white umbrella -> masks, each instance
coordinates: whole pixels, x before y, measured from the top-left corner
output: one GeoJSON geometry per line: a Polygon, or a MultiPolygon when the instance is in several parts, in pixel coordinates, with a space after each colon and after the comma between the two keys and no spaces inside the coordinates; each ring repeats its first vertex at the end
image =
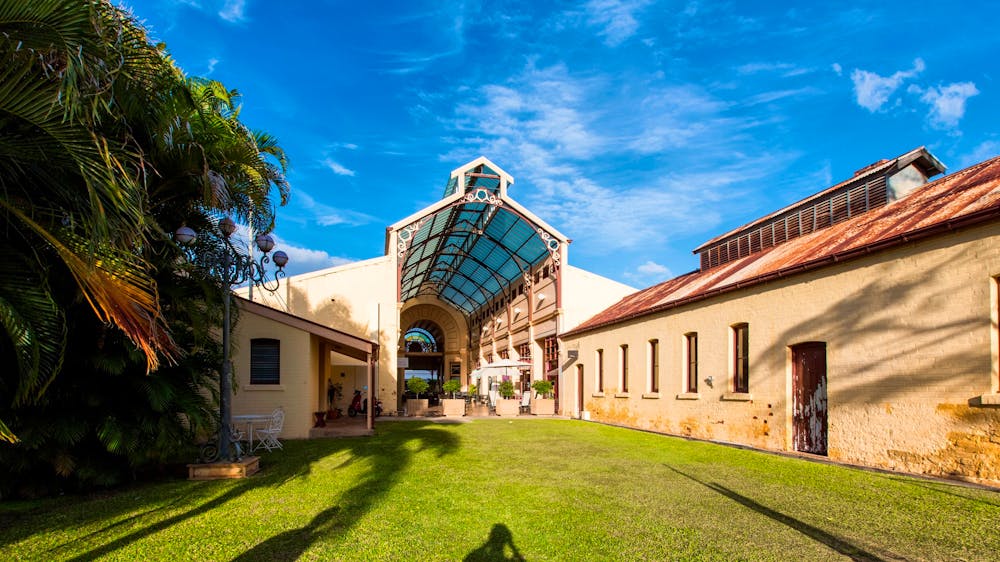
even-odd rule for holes
{"type": "MultiPolygon", "coordinates": [[[[531,363],[523,361],[510,359],[499,359],[499,360],[486,364],[475,370],[472,374],[481,378],[498,376],[500,375],[509,376],[509,370],[514,369],[516,374],[520,368],[531,367],[531,363]]],[[[486,390],[490,393],[491,402],[495,402],[496,398],[496,390],[492,387],[486,390]]],[[[477,388],[482,389],[482,385],[477,385],[477,388]]]]}

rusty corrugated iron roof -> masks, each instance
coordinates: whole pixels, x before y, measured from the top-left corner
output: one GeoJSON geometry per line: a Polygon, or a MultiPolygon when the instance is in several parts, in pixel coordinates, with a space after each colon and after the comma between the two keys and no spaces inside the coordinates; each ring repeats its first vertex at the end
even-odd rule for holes
{"type": "Polygon", "coordinates": [[[811,202],[816,201],[847,186],[877,175],[892,171],[893,168],[900,168],[916,161],[922,162],[921,170],[930,177],[945,172],[945,167],[923,145],[892,159],[882,159],[859,170],[850,178],[764,216],[719,235],[704,243],[693,250],[696,254],[720,241],[727,239],[741,232],[747,231],[770,220],[796,209],[807,206],[811,202]]]}
{"type": "Polygon", "coordinates": [[[928,183],[896,202],[837,224],[715,268],[686,274],[632,294],[562,335],[566,337],[654,313],[730,291],[862,256],[900,244],[977,223],[1000,219],[1000,156],[928,183]]]}

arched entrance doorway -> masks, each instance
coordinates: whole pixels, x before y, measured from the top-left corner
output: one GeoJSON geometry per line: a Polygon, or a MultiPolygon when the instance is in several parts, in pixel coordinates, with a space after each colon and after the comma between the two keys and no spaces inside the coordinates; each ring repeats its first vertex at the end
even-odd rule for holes
{"type": "MultiPolygon", "coordinates": [[[[399,355],[404,358],[402,372],[402,381],[415,377],[422,378],[428,381],[428,393],[433,405],[433,397],[440,395],[445,376],[444,362],[445,336],[444,332],[438,324],[428,319],[421,319],[411,324],[403,334],[399,355]]],[[[401,392],[406,392],[404,387],[401,392]]]]}

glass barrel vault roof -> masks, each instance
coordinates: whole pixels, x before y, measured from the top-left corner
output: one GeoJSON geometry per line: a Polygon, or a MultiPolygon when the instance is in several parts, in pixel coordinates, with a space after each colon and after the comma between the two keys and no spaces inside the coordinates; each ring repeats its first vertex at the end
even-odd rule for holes
{"type": "MultiPolygon", "coordinates": [[[[412,235],[412,240],[400,267],[400,298],[402,302],[421,295],[432,295],[443,299],[469,315],[499,296],[508,293],[512,286],[553,253],[559,251],[559,240],[551,236],[516,210],[505,205],[500,187],[500,176],[486,165],[480,165],[464,173],[465,197],[421,220],[419,228],[412,235]]],[[[459,176],[452,176],[445,190],[445,197],[455,195],[459,176]]]]}

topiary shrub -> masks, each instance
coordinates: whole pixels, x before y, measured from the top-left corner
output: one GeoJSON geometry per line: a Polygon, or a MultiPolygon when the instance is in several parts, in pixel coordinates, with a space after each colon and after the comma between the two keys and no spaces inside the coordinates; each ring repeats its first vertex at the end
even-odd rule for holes
{"type": "Polygon", "coordinates": [[[537,380],[532,383],[531,387],[536,391],[536,395],[540,395],[544,398],[550,398],[553,390],[553,383],[548,380],[537,380]]]}
{"type": "Polygon", "coordinates": [[[406,383],[407,389],[415,394],[415,397],[419,397],[420,393],[426,392],[429,386],[428,382],[424,379],[417,377],[411,377],[406,383]]]}
{"type": "Polygon", "coordinates": [[[461,382],[457,379],[452,379],[445,382],[442,387],[444,392],[452,394],[451,395],[453,399],[455,397],[455,393],[460,391],[461,387],[461,382]]]}
{"type": "Polygon", "coordinates": [[[514,387],[513,382],[509,380],[504,380],[506,381],[501,382],[498,389],[501,396],[508,399],[514,397],[514,387]]]}

